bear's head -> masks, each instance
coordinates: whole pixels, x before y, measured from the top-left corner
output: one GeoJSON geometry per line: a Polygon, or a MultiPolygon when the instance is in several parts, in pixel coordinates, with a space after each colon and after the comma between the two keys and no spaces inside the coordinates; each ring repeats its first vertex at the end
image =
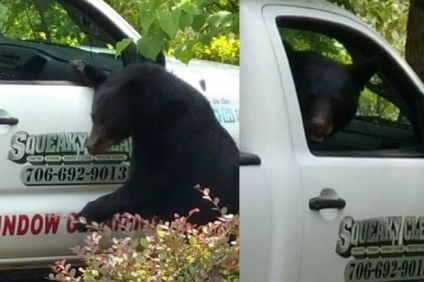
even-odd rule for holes
{"type": "Polygon", "coordinates": [[[90,153],[97,153],[105,151],[111,146],[120,142],[130,136],[133,123],[133,118],[132,103],[127,94],[130,92],[131,83],[128,83],[125,78],[119,75],[110,75],[90,65],[78,60],[74,60],[69,62],[74,70],[87,81],[95,89],[94,93],[91,112],[93,126],[89,137],[86,146],[90,153]]]}
{"type": "Polygon", "coordinates": [[[345,65],[310,51],[295,51],[285,43],[285,45],[297,92],[304,126],[307,137],[309,141],[320,142],[345,126],[352,120],[358,108],[359,99],[360,93],[364,86],[377,71],[377,58],[367,60],[361,63],[350,65],[345,65]]]}

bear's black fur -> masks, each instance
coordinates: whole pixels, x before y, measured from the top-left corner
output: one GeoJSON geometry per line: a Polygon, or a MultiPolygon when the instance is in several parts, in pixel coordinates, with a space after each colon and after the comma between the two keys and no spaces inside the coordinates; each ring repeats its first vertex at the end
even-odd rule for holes
{"type": "Polygon", "coordinates": [[[288,43],[284,42],[297,92],[306,134],[309,141],[319,142],[346,126],[353,118],[358,108],[359,99],[360,93],[364,86],[377,71],[377,59],[374,58],[359,64],[345,65],[311,51],[296,51],[290,47],[288,43]]]}
{"type": "Polygon", "coordinates": [[[216,119],[209,103],[204,96],[193,87],[161,67],[151,63],[131,64],[121,71],[108,75],[95,68],[80,61],[70,61],[73,68],[90,82],[95,89],[92,107],[93,128],[87,143],[87,148],[93,153],[99,152],[131,136],[133,148],[128,181],[114,192],[87,204],[78,215],[84,217],[89,221],[102,222],[110,218],[117,213],[127,212],[140,214],[144,218],[156,216],[164,220],[174,220],[174,214],[187,215],[190,210],[197,207],[202,210],[190,219],[195,223],[205,223],[215,219],[219,214],[212,210],[212,204],[201,198],[201,193],[192,188],[197,184],[211,189],[212,196],[221,198],[220,206],[226,206],[231,213],[239,212],[239,157],[238,150],[232,138],[216,119]]]}

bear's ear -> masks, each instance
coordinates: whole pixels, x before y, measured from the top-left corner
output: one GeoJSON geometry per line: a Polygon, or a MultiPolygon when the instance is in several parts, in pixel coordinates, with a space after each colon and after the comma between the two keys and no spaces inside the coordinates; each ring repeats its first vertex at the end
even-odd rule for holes
{"type": "Polygon", "coordinates": [[[75,72],[80,76],[87,80],[90,84],[92,86],[96,88],[104,82],[108,77],[108,75],[104,72],[88,64],[87,64],[80,60],[71,60],[69,63],[75,72]]]}
{"type": "Polygon", "coordinates": [[[349,66],[349,70],[355,82],[362,86],[366,84],[377,71],[379,62],[377,57],[373,57],[373,58],[367,60],[363,62],[358,64],[354,64],[349,66]]]}

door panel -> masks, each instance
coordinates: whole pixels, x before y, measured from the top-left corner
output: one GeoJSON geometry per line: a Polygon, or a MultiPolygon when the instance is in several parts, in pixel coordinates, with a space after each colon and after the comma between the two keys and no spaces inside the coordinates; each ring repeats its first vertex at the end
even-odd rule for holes
{"type": "MultiPolygon", "coordinates": [[[[285,97],[290,115],[289,120],[297,163],[301,172],[303,212],[303,236],[298,240],[302,242],[301,267],[298,282],[381,281],[420,281],[424,279],[424,261],[422,257],[424,246],[424,207],[421,203],[424,198],[424,160],[417,155],[410,154],[413,158],[393,158],[378,149],[368,148],[369,152],[354,148],[363,155],[347,154],[335,157],[323,154],[319,157],[314,155],[306,139],[299,104],[299,100],[295,92],[288,91],[285,97]],[[333,209],[310,210],[309,200],[317,197],[328,199],[343,199],[347,202],[345,208],[333,209]]],[[[416,81],[410,70],[380,38],[359,23],[329,12],[292,7],[288,8],[267,6],[263,13],[274,48],[275,55],[282,71],[290,68],[275,19],[293,18],[304,24],[309,19],[314,32],[321,32],[319,22],[326,22],[326,27],[333,25],[333,37],[347,38],[349,30],[353,30],[352,39],[362,33],[363,43],[373,41],[372,45],[381,55],[396,72],[398,77],[404,76],[405,80],[401,82],[395,80],[391,81],[394,90],[400,89],[401,98],[406,101],[412,97],[405,94],[422,92],[422,84],[416,81]],[[336,33],[336,27],[345,26],[344,32],[336,33]]],[[[292,77],[282,76],[282,84],[289,90],[293,85],[292,77]]],[[[411,130],[411,135],[420,141],[418,136],[411,130]]],[[[391,79],[388,74],[381,79],[391,79]]],[[[411,107],[406,109],[413,113],[414,109],[411,107]]],[[[301,28],[293,24],[292,28],[301,28]]],[[[380,70],[383,75],[388,73],[380,70]]],[[[405,141],[403,146],[409,146],[405,141]]],[[[421,123],[422,119],[414,122],[421,123]]]]}
{"type": "MultiPolygon", "coordinates": [[[[336,192],[328,197],[333,198],[339,197],[345,199],[347,204],[343,210],[330,210],[312,211],[305,205],[305,218],[304,223],[305,229],[303,242],[302,267],[300,281],[356,281],[371,281],[365,269],[367,263],[354,261],[352,248],[357,247],[357,251],[369,247],[368,252],[380,252],[379,254],[367,255],[375,258],[376,263],[391,256],[381,254],[382,248],[392,246],[402,246],[404,242],[400,238],[404,237],[403,233],[411,228],[415,228],[410,220],[417,220],[417,217],[424,214],[424,208],[420,203],[420,199],[424,199],[424,192],[422,188],[424,181],[424,164],[423,160],[389,159],[363,159],[317,158],[312,156],[299,159],[302,173],[303,187],[305,194],[304,203],[308,202],[310,198],[317,197],[324,188],[331,188],[336,192]],[[322,271],[330,266],[332,271],[322,271]],[[354,269],[349,263],[357,263],[354,269]],[[366,232],[365,241],[361,232],[366,232]],[[368,226],[361,225],[368,220],[368,226]],[[412,219],[405,220],[410,215],[412,219]],[[396,220],[391,219],[398,216],[396,220]]],[[[405,252],[401,251],[392,255],[401,268],[405,252]]],[[[402,269],[388,273],[398,278],[408,278],[401,275],[402,269]]],[[[370,275],[380,275],[376,278],[383,279],[383,273],[378,272],[370,275]]],[[[365,255],[358,255],[357,259],[365,258],[365,255]]],[[[370,271],[378,271],[374,265],[370,271]]]]}
{"type": "Polygon", "coordinates": [[[118,168],[128,166],[130,147],[127,140],[121,147],[114,147],[111,153],[102,158],[88,155],[85,149],[85,143],[91,128],[90,111],[92,96],[92,90],[86,87],[58,85],[0,85],[0,110],[3,116],[6,114],[19,119],[19,123],[13,126],[3,125],[0,137],[0,244],[0,259],[16,257],[33,257],[66,254],[70,253],[69,247],[80,243],[85,234],[76,234],[66,217],[72,212],[78,212],[87,202],[113,190],[118,185],[105,183],[122,182],[126,179],[118,180],[118,175],[111,176],[113,167],[117,170],[113,173],[118,174],[118,168]],[[58,214],[60,217],[52,217],[48,214],[58,214]]]}

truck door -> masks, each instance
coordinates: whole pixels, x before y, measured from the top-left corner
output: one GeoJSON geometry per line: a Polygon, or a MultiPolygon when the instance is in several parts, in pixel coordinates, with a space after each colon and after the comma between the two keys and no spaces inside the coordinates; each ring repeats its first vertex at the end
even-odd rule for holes
{"type": "MultiPolygon", "coordinates": [[[[424,248],[424,172],[424,155],[422,144],[422,109],[419,103],[422,99],[423,85],[411,70],[379,36],[358,22],[332,12],[295,7],[265,6],[263,13],[281,72],[285,74],[290,67],[300,67],[288,64],[288,51],[284,48],[283,40],[296,51],[302,50],[315,52],[345,64],[357,64],[376,58],[377,72],[360,94],[358,110],[348,125],[323,140],[308,140],[301,112],[306,97],[299,97],[291,75],[281,75],[281,81],[285,90],[290,116],[289,120],[297,163],[301,172],[303,215],[303,237],[298,239],[302,242],[301,267],[298,282],[321,282],[416,281],[424,279],[424,260],[422,256],[424,248]]],[[[343,83],[338,76],[333,75],[334,83],[343,83]]]]}
{"type": "Polygon", "coordinates": [[[125,66],[122,58],[115,59],[114,44],[124,36],[117,26],[118,20],[113,21],[102,14],[94,4],[83,1],[26,1],[8,1],[0,3],[3,12],[0,19],[0,217],[0,263],[21,262],[32,259],[40,262],[42,257],[51,263],[55,257],[70,254],[69,247],[77,244],[85,235],[76,233],[67,217],[71,212],[77,212],[88,202],[112,190],[126,179],[131,146],[128,140],[112,149],[108,154],[100,156],[89,155],[84,147],[91,128],[90,116],[92,95],[92,89],[83,85],[84,81],[75,75],[68,64],[69,60],[79,59],[108,71],[116,70],[125,66]],[[102,29],[93,18],[102,19],[102,29]]]}

